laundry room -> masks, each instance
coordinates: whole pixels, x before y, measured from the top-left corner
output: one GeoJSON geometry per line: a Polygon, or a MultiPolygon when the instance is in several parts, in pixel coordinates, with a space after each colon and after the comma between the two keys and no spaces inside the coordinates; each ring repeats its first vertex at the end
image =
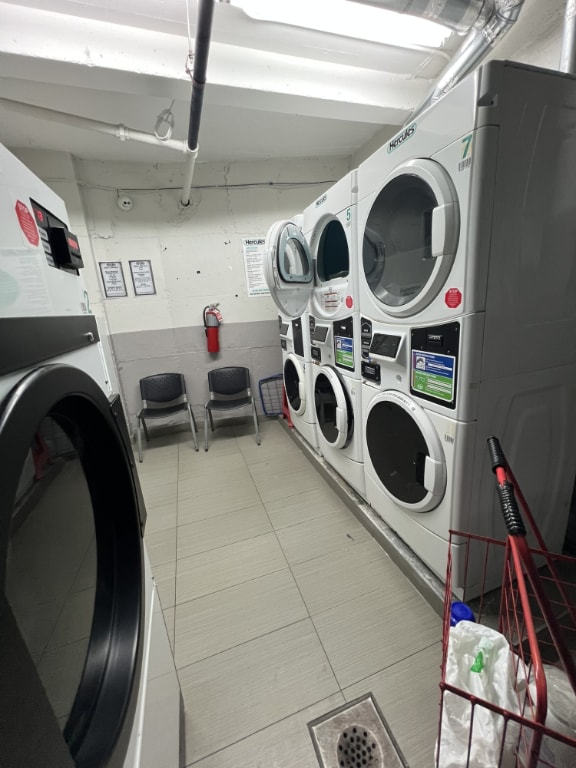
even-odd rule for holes
{"type": "Polygon", "coordinates": [[[571,0],[191,0],[41,0],[0,0],[0,456],[0,764],[9,768],[363,768],[548,768],[576,766],[576,303],[574,180],[576,176],[576,4],[571,0]]]}

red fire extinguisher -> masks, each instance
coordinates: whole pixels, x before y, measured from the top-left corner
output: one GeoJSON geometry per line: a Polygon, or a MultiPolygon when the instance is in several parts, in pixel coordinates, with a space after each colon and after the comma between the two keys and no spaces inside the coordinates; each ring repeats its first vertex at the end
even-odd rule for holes
{"type": "Polygon", "coordinates": [[[219,350],[219,327],[222,321],[222,317],[221,313],[218,309],[219,304],[212,304],[205,307],[203,312],[205,331],[207,339],[207,351],[211,353],[217,353],[219,350]]]}

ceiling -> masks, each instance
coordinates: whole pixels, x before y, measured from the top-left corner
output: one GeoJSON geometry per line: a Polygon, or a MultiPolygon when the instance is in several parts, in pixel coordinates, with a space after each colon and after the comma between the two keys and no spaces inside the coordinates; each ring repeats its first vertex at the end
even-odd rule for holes
{"type": "MultiPolygon", "coordinates": [[[[411,50],[250,19],[240,8],[221,2],[216,3],[199,144],[201,162],[325,156],[349,158],[394,133],[426,95],[462,40],[453,33],[442,50],[428,49],[411,50]]],[[[173,138],[186,139],[191,83],[185,68],[188,50],[186,0],[10,0],[0,3],[0,88],[0,96],[152,133],[157,115],[174,100],[175,129],[173,138]]],[[[171,162],[180,157],[174,150],[119,140],[90,131],[23,116],[0,106],[0,142],[14,148],[26,147],[64,150],[86,159],[171,162]]],[[[531,45],[548,41],[557,46],[565,0],[526,0],[520,19],[496,51],[497,56],[530,61],[531,45]]],[[[197,9],[196,0],[188,0],[193,38],[197,9]]]]}

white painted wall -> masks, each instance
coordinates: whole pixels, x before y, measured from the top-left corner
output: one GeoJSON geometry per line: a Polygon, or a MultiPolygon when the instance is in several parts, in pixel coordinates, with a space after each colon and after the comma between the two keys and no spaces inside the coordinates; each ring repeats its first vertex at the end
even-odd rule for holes
{"type": "Polygon", "coordinates": [[[330,161],[311,159],[197,165],[190,207],[183,210],[178,206],[184,165],[149,165],[78,160],[65,153],[23,150],[17,152],[21,159],[66,201],[72,231],[78,235],[86,267],[84,273],[92,307],[104,336],[109,333],[114,354],[108,349],[110,367],[118,369],[120,388],[132,426],[140,403],[138,384],[140,377],[164,371],[179,371],[185,375],[189,394],[198,414],[207,397],[206,370],[219,365],[248,365],[256,396],[258,380],[282,370],[277,328],[277,309],[270,297],[248,297],[241,238],[265,235],[272,222],[299,212],[348,171],[348,163],[341,159],[330,161]],[[225,324],[221,331],[221,352],[217,356],[206,353],[202,309],[211,302],[220,302],[225,324]],[[129,295],[125,298],[105,299],[98,264],[102,261],[121,261],[129,295]],[[158,292],[153,296],[134,297],[129,264],[130,259],[150,259],[158,292]],[[117,206],[118,192],[131,196],[134,208],[127,212],[117,206]]]}
{"type": "Polygon", "coordinates": [[[96,261],[122,261],[127,282],[129,282],[129,259],[151,259],[158,292],[157,296],[107,300],[105,308],[112,333],[201,325],[203,306],[219,301],[226,323],[273,320],[277,313],[273,302],[267,297],[247,297],[242,246],[242,237],[263,236],[274,221],[298,212],[348,170],[346,161],[323,162],[311,160],[289,161],[278,160],[223,165],[197,163],[190,208],[179,208],[179,184],[182,178],[183,164],[151,166],[80,161],[76,163],[78,178],[84,183],[83,192],[88,219],[87,224],[96,261]],[[131,211],[121,211],[117,205],[117,188],[125,190],[135,203],[131,211]],[[294,186],[277,188],[270,183],[290,184],[294,186]]]}
{"type": "Polygon", "coordinates": [[[202,324],[202,308],[209,303],[219,300],[226,324],[276,319],[277,311],[270,297],[248,297],[241,238],[266,234],[268,228],[277,219],[291,216],[301,210],[348,170],[346,160],[257,161],[253,163],[197,164],[190,207],[182,210],[178,203],[183,164],[123,164],[78,160],[65,153],[31,150],[16,150],[16,154],[65,200],[73,231],[79,236],[86,263],[85,275],[93,310],[98,318],[105,321],[111,334],[202,324]],[[104,299],[97,263],[101,261],[121,261],[128,288],[128,298],[104,299]],[[130,259],[151,259],[157,291],[156,296],[134,297],[130,277],[129,263],[130,259]],[[120,210],[117,205],[118,189],[131,196],[134,204],[131,211],[120,210]]]}

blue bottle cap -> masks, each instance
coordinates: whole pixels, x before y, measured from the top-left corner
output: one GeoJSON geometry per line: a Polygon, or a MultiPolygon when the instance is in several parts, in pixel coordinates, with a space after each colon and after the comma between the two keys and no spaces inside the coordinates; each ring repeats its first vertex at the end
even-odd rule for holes
{"type": "Polygon", "coordinates": [[[454,601],[451,606],[450,626],[455,626],[459,622],[463,620],[475,621],[474,613],[473,612],[468,605],[462,602],[454,601]]]}

